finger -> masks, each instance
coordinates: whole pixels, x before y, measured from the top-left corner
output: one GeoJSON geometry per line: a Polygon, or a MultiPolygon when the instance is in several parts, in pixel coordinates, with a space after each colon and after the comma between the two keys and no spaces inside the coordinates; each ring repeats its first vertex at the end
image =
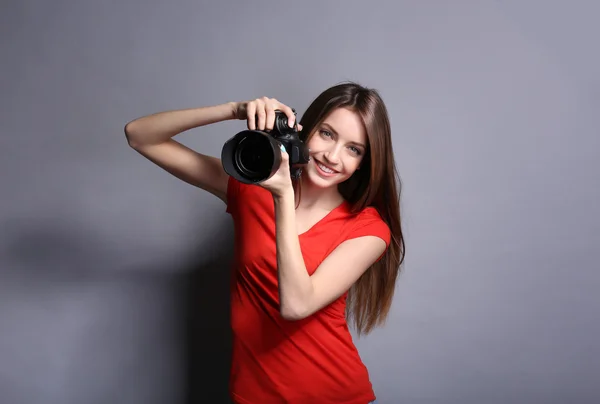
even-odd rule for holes
{"type": "Polygon", "coordinates": [[[294,113],[291,108],[286,105],[282,104],[280,104],[279,109],[286,114],[286,115],[288,119],[288,125],[290,128],[294,127],[295,120],[295,116],[294,113]]]}
{"type": "Polygon", "coordinates": [[[283,144],[280,144],[280,148],[282,152],[281,154],[282,158],[282,162],[283,161],[287,162],[289,159],[289,157],[283,144]]]}
{"type": "Polygon", "coordinates": [[[254,101],[247,103],[247,123],[248,129],[253,130],[257,129],[256,128],[255,116],[257,107],[255,102],[254,101]]]}
{"type": "Polygon", "coordinates": [[[302,131],[303,126],[300,124],[298,124],[298,131],[302,131]]]}
{"type": "Polygon", "coordinates": [[[257,100],[257,107],[256,114],[258,119],[257,124],[257,129],[260,130],[264,130],[265,128],[266,114],[265,108],[265,104],[262,100],[257,100]]]}
{"type": "Polygon", "coordinates": [[[271,105],[267,108],[266,113],[266,121],[265,126],[266,130],[272,130],[274,126],[275,118],[275,111],[276,107],[272,105],[271,105]]]}

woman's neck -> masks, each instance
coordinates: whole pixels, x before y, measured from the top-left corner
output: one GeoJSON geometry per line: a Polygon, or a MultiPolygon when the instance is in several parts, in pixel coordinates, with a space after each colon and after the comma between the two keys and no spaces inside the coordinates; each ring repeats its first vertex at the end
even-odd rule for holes
{"type": "Polygon", "coordinates": [[[327,189],[313,187],[301,176],[298,183],[298,192],[296,192],[296,203],[300,209],[310,209],[317,208],[327,210],[332,210],[344,202],[344,198],[338,191],[337,187],[334,187],[327,189]],[[297,201],[299,197],[301,201],[297,201]]]}

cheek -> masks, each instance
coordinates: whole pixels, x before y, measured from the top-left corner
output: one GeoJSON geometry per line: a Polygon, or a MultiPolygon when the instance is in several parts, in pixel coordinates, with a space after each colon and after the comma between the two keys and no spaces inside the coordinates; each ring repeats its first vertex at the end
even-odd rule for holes
{"type": "Polygon", "coordinates": [[[311,139],[307,142],[307,147],[312,150],[316,150],[319,146],[319,142],[318,135],[313,135],[311,139]]]}
{"type": "Polygon", "coordinates": [[[349,166],[347,166],[347,172],[349,176],[353,175],[356,171],[358,167],[358,165],[357,164],[353,164],[349,166]]]}
{"type": "Polygon", "coordinates": [[[348,157],[348,162],[347,160],[346,166],[348,170],[349,171],[353,173],[358,169],[362,161],[362,158],[348,157]]]}

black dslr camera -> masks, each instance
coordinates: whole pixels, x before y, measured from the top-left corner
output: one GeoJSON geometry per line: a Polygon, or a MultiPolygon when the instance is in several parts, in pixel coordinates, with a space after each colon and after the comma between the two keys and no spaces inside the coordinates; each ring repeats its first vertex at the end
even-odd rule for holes
{"type": "Polygon", "coordinates": [[[289,156],[290,173],[296,178],[301,174],[301,168],[296,166],[309,163],[309,150],[299,137],[296,121],[293,128],[289,128],[287,116],[283,112],[276,110],[275,122],[272,130],[268,132],[257,130],[244,130],[226,141],[222,149],[221,159],[225,172],[239,181],[248,184],[255,184],[269,179],[279,169],[281,162],[281,152],[280,145],[284,146],[289,156]]]}

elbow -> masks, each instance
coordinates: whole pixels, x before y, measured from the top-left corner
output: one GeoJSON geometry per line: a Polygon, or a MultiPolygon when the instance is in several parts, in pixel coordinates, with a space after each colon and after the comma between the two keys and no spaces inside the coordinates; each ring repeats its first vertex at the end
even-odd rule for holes
{"type": "Polygon", "coordinates": [[[125,137],[129,146],[135,149],[139,144],[139,143],[136,139],[136,128],[135,121],[131,121],[125,125],[124,130],[125,137]]]}
{"type": "Polygon", "coordinates": [[[306,318],[311,314],[307,308],[299,305],[293,306],[295,305],[289,305],[281,305],[280,309],[280,313],[282,318],[288,321],[297,321],[302,320],[306,318]]]}

